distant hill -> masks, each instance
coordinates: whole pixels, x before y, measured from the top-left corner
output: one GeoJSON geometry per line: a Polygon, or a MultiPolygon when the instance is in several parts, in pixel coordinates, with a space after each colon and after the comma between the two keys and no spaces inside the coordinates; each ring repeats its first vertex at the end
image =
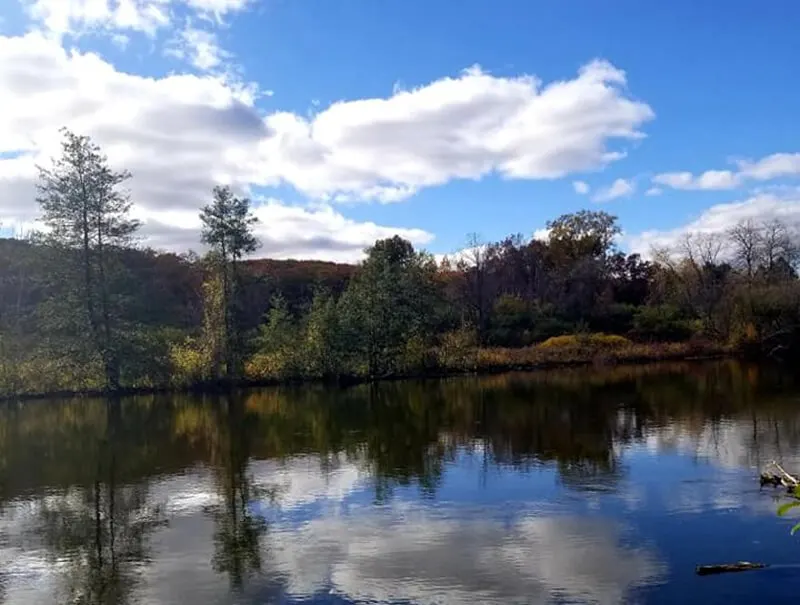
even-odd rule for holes
{"type": "MultiPolygon", "coordinates": [[[[197,261],[177,254],[158,252],[146,249],[125,250],[120,256],[139,294],[138,299],[146,302],[147,307],[140,317],[159,324],[165,323],[178,327],[198,326],[202,318],[201,295],[203,268],[197,261]]],[[[278,292],[282,293],[292,309],[299,312],[310,302],[315,288],[322,287],[336,293],[341,292],[356,269],[355,265],[343,264],[313,260],[289,260],[255,259],[245,261],[244,297],[246,322],[251,327],[255,327],[268,309],[271,297],[278,292]]],[[[0,319],[12,316],[32,320],[32,313],[41,296],[45,273],[54,269],[36,245],[23,240],[0,238],[0,319]]]]}

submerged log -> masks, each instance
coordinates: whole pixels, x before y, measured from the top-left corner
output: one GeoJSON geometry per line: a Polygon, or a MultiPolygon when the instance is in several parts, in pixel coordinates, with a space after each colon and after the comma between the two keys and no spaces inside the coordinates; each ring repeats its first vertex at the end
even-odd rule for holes
{"type": "Polygon", "coordinates": [[[762,488],[766,485],[777,487],[786,487],[790,493],[800,486],[800,480],[795,476],[789,473],[779,464],[773,460],[768,464],[767,469],[776,469],[778,473],[767,470],[760,473],[760,485],[762,488]]]}
{"type": "Polygon", "coordinates": [[[710,565],[702,565],[696,567],[696,575],[709,575],[734,572],[738,572],[766,568],[767,564],[742,561],[740,562],[730,564],[710,565]]]}

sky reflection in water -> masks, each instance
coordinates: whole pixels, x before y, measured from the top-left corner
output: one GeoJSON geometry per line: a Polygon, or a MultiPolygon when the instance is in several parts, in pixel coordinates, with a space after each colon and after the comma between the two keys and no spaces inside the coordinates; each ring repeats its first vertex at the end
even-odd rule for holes
{"type": "Polygon", "coordinates": [[[34,402],[0,408],[0,603],[448,603],[742,603],[797,594],[800,572],[787,567],[717,578],[696,578],[694,565],[745,559],[777,564],[800,562],[800,539],[787,535],[791,522],[775,517],[776,492],[758,490],[756,469],[774,457],[800,469],[800,384],[776,371],[726,362],[558,372],[390,384],[342,390],[314,388],[265,390],[226,398],[150,397],[120,401],[34,402]]]}

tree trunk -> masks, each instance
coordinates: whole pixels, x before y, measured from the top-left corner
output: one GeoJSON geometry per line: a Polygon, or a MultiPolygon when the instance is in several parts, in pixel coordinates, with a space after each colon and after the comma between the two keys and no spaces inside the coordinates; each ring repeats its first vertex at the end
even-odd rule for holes
{"type": "Polygon", "coordinates": [[[224,330],[223,339],[225,366],[225,378],[231,378],[233,373],[233,368],[231,338],[231,291],[230,284],[228,252],[225,242],[223,241],[221,249],[221,266],[223,285],[223,324],[224,330]]]}
{"type": "Polygon", "coordinates": [[[113,342],[108,288],[104,265],[105,261],[104,246],[102,234],[102,219],[98,218],[98,247],[97,251],[98,269],[98,276],[101,299],[100,298],[103,329],[103,339],[101,350],[106,378],[106,388],[114,393],[120,389],[120,373],[116,350],[113,342]]]}

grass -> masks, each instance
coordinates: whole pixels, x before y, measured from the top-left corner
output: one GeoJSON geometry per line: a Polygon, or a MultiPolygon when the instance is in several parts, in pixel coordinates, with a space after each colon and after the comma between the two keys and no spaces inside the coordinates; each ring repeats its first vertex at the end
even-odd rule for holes
{"type": "Polygon", "coordinates": [[[676,343],[634,343],[620,336],[599,334],[586,337],[565,336],[555,337],[531,347],[513,349],[503,348],[485,348],[477,351],[475,369],[479,372],[497,371],[517,369],[529,369],[586,364],[614,365],[615,364],[716,357],[733,354],[733,350],[728,347],[704,341],[692,341],[676,343]]]}

